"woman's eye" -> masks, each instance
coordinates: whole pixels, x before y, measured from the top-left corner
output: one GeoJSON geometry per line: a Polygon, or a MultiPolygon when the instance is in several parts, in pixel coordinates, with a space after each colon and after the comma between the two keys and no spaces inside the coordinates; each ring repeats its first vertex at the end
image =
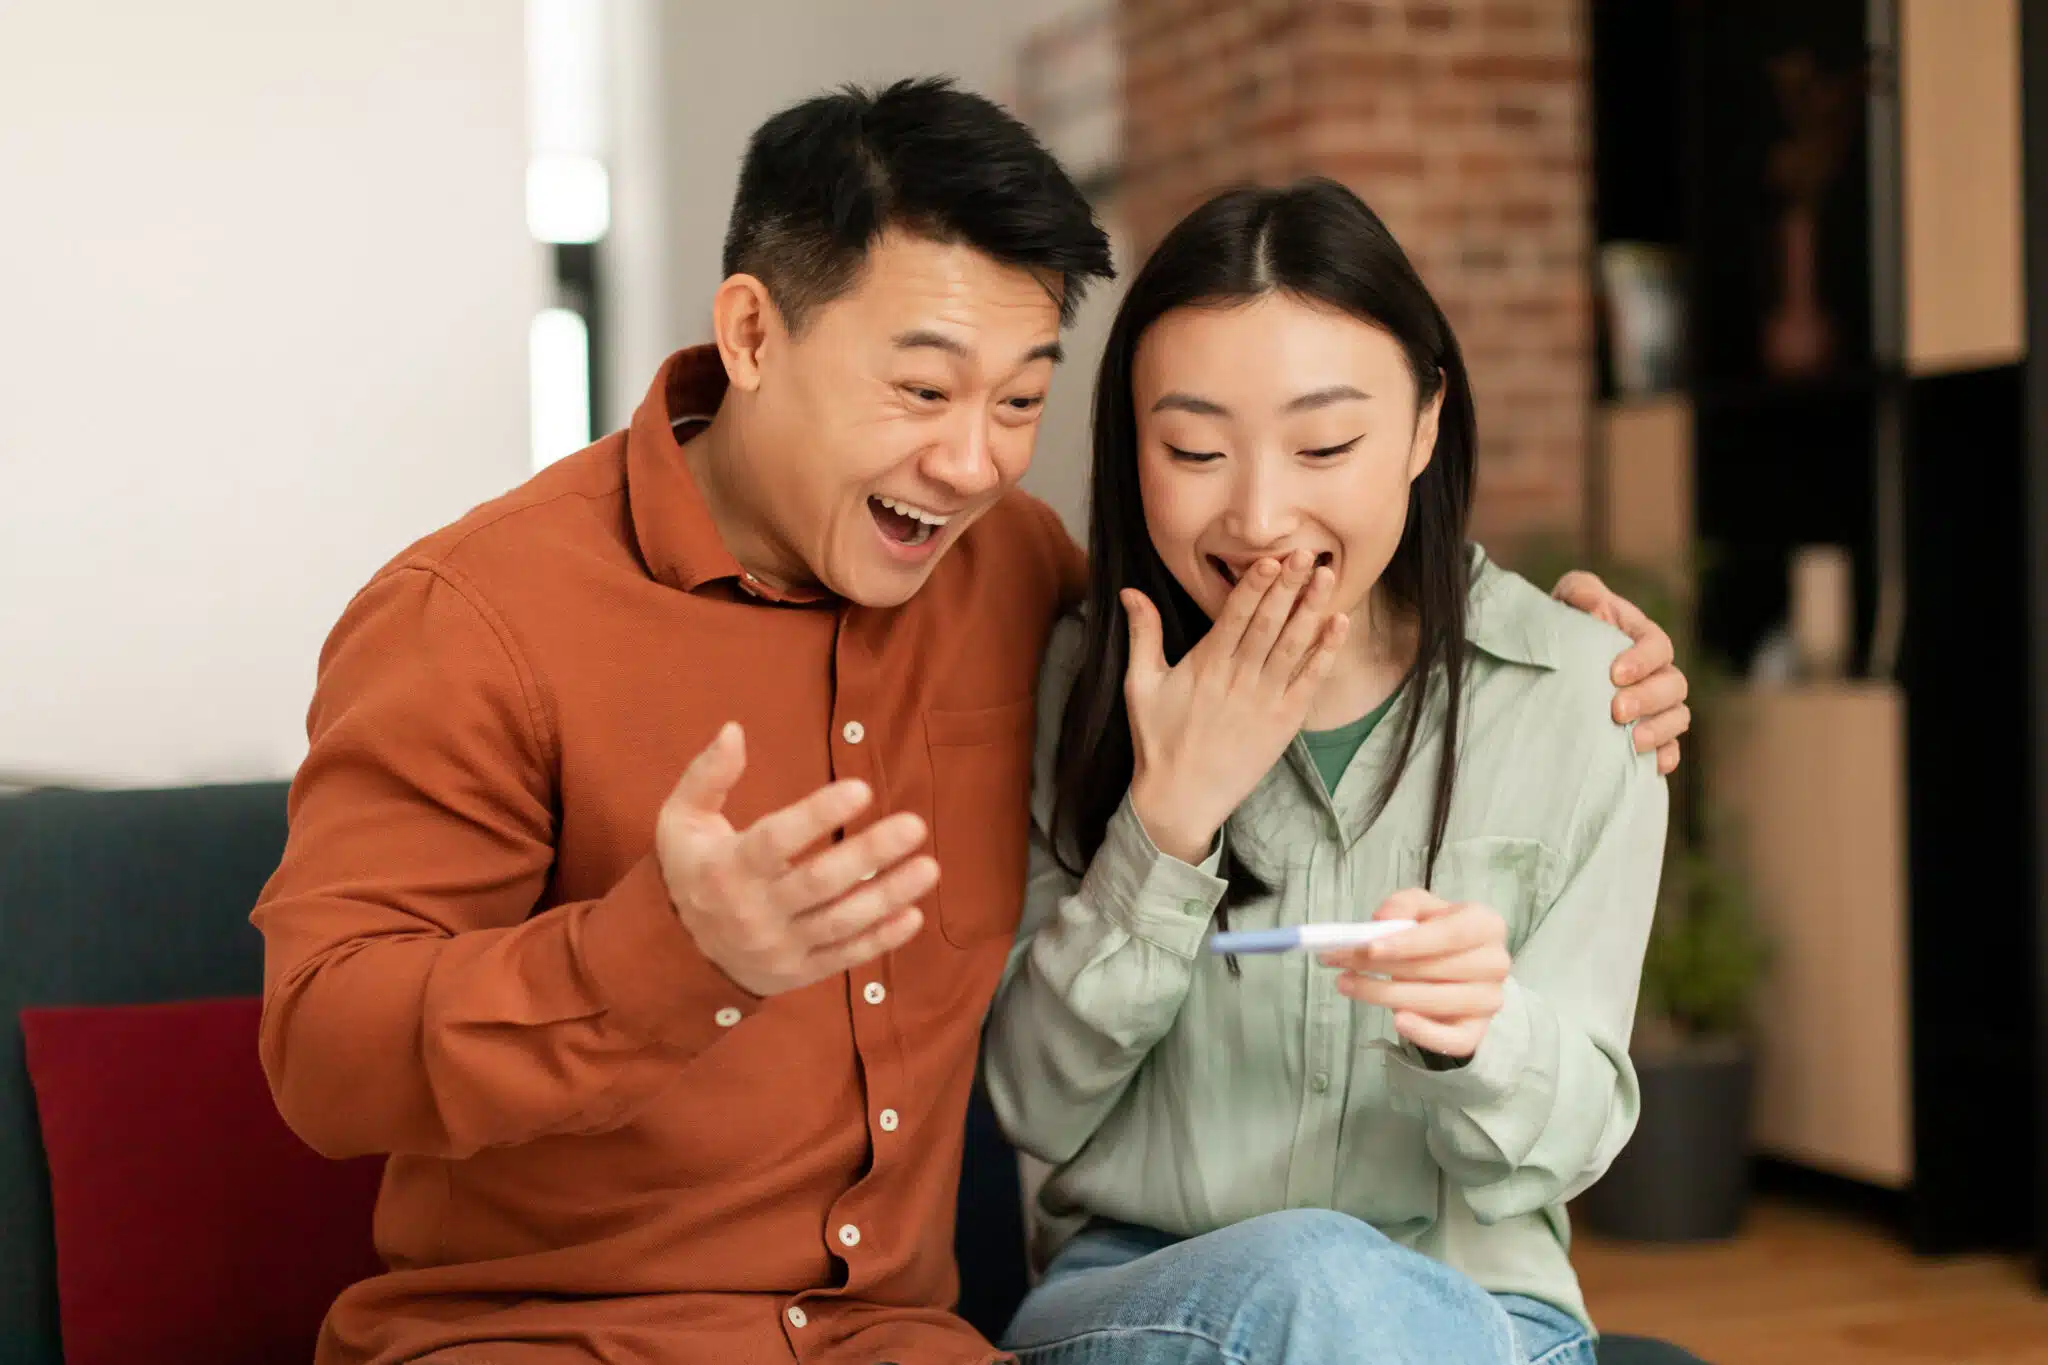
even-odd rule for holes
{"type": "Polygon", "coordinates": [[[1330,458],[1349,452],[1362,438],[1362,434],[1338,445],[1305,450],[1300,453],[1310,458],[1330,458]]]}
{"type": "Polygon", "coordinates": [[[1222,458],[1222,453],[1214,451],[1203,452],[1183,450],[1168,443],[1163,443],[1171,458],[1179,462],[1195,464],[1205,464],[1222,458]]]}
{"type": "Polygon", "coordinates": [[[1041,406],[1044,400],[1042,395],[1032,395],[1012,398],[1006,401],[1006,406],[1019,413],[1027,413],[1035,410],[1041,406]]]}

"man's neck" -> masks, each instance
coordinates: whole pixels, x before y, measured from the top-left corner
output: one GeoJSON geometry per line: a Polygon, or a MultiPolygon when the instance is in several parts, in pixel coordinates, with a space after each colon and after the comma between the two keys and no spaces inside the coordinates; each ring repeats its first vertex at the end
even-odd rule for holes
{"type": "Polygon", "coordinates": [[[782,546],[762,511],[758,494],[745,472],[753,466],[747,458],[747,440],[740,421],[733,416],[730,398],[692,438],[680,430],[683,454],[722,541],[747,576],[775,592],[792,592],[812,589],[816,585],[802,560],[782,546]]]}

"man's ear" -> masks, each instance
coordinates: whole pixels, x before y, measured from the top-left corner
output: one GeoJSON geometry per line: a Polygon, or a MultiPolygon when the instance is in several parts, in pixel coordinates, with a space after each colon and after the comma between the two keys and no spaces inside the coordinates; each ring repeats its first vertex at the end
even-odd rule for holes
{"type": "Polygon", "coordinates": [[[1417,426],[1409,460],[1408,477],[1412,483],[1426,469],[1434,456],[1443,404],[1447,390],[1448,379],[1439,371],[1439,383],[1435,394],[1423,407],[1418,416],[1417,426]]]}
{"type": "Polygon", "coordinates": [[[764,353],[788,336],[783,321],[764,283],[756,276],[740,273],[727,277],[715,292],[712,307],[713,340],[719,350],[731,387],[750,393],[760,387],[764,353]]]}

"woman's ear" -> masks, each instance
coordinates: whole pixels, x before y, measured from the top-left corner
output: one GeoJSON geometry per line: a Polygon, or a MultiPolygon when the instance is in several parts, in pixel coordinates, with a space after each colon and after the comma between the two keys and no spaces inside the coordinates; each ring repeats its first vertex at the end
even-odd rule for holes
{"type": "Polygon", "coordinates": [[[762,281],[755,276],[742,273],[727,277],[715,292],[712,307],[713,335],[732,388],[750,392],[759,388],[764,351],[786,335],[780,314],[762,281]]]}
{"type": "Polygon", "coordinates": [[[1419,413],[1408,465],[1408,478],[1411,483],[1426,469],[1434,455],[1439,429],[1442,408],[1449,380],[1440,369],[1439,382],[1435,394],[1423,406],[1419,413]]]}

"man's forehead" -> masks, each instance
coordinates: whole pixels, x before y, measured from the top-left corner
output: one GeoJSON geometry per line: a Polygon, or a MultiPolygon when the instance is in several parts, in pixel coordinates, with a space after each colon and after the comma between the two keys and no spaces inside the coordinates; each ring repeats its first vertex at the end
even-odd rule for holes
{"type": "Polygon", "coordinates": [[[930,349],[989,362],[1054,355],[1060,327],[1061,277],[999,261],[968,244],[937,242],[893,231],[877,240],[851,298],[868,326],[880,326],[899,349],[930,349]]]}

